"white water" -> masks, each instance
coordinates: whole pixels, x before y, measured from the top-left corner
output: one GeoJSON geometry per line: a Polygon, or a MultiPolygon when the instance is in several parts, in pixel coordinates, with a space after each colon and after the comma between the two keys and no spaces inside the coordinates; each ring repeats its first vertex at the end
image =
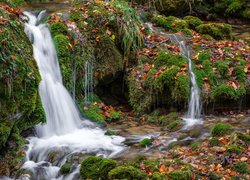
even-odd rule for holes
{"type": "Polygon", "coordinates": [[[44,13],[43,11],[37,17],[25,11],[25,15],[29,18],[29,22],[25,26],[25,31],[33,45],[33,49],[34,57],[37,63],[42,79],[39,87],[39,91],[46,117],[46,123],[38,125],[35,129],[38,137],[28,137],[29,144],[26,154],[26,161],[23,167],[31,175],[31,179],[58,179],[67,178],[74,179],[78,173],[76,169],[67,177],[60,176],[59,169],[67,159],[71,155],[75,153],[94,154],[98,156],[111,157],[116,155],[124,150],[124,147],[120,145],[124,140],[124,138],[117,136],[105,136],[103,130],[94,126],[94,124],[85,119],[82,119],[79,114],[72,98],[62,83],[62,79],[55,48],[50,33],[48,26],[45,24],[39,24],[39,21],[44,13]],[[53,152],[57,158],[55,162],[49,162],[49,157],[53,152]]]}
{"type": "Polygon", "coordinates": [[[85,101],[86,103],[91,102],[91,101],[93,98],[93,61],[89,60],[91,61],[86,61],[85,64],[84,85],[84,93],[85,101]]]}
{"type": "Polygon", "coordinates": [[[189,47],[185,44],[185,40],[183,36],[176,34],[171,34],[169,35],[168,35],[173,43],[177,43],[179,45],[181,54],[188,60],[188,66],[190,77],[191,86],[189,103],[188,106],[188,111],[184,119],[186,122],[186,127],[190,127],[196,124],[200,124],[202,122],[201,119],[201,104],[200,93],[198,85],[196,79],[195,73],[193,72],[192,63],[189,47]]]}
{"type": "Polygon", "coordinates": [[[186,124],[185,128],[187,128],[193,126],[193,125],[202,123],[201,115],[201,111],[202,107],[201,101],[199,88],[197,83],[195,73],[193,72],[191,56],[190,51],[188,47],[185,43],[185,39],[182,35],[178,34],[167,34],[161,30],[159,29],[155,29],[151,23],[146,23],[146,25],[150,30],[151,31],[162,35],[170,38],[171,42],[175,44],[178,44],[180,48],[180,52],[188,61],[188,67],[190,75],[191,85],[191,92],[188,105],[188,111],[186,115],[183,119],[185,120],[186,124]]]}

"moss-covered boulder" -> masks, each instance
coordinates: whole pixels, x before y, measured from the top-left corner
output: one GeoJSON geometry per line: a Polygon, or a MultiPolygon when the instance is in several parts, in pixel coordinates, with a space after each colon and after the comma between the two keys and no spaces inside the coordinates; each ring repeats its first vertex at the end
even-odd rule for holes
{"type": "Polygon", "coordinates": [[[103,180],[108,179],[108,173],[113,169],[116,167],[116,162],[115,160],[103,158],[91,156],[91,157],[86,158],[81,164],[80,172],[80,176],[84,179],[101,179],[103,180]]]}
{"type": "Polygon", "coordinates": [[[119,179],[136,180],[142,180],[147,178],[147,174],[146,174],[142,172],[138,169],[132,166],[127,166],[123,165],[125,166],[120,166],[116,168],[111,170],[109,173],[109,178],[112,179],[119,179]]]}
{"type": "Polygon", "coordinates": [[[186,16],[182,19],[185,20],[187,22],[190,28],[195,29],[195,28],[203,23],[203,21],[197,17],[191,16],[186,16]]]}
{"type": "Polygon", "coordinates": [[[192,175],[190,170],[183,169],[181,170],[174,170],[172,171],[167,174],[168,178],[170,178],[172,180],[190,180],[192,179],[192,175]]]}
{"type": "Polygon", "coordinates": [[[232,39],[232,29],[231,25],[224,23],[209,23],[205,24],[202,24],[197,27],[196,28],[197,32],[201,33],[202,34],[207,34],[218,40],[225,39],[232,39]]]}
{"type": "Polygon", "coordinates": [[[36,63],[33,57],[33,53],[32,46],[24,32],[24,22],[19,18],[18,13],[14,14],[8,7],[0,8],[0,16],[2,24],[0,26],[0,77],[0,126],[1,142],[0,149],[6,146],[6,142],[12,137],[12,142],[19,142],[20,132],[36,125],[41,122],[45,122],[45,117],[38,91],[38,86],[41,79],[39,73],[36,63]],[[13,137],[11,133],[15,133],[13,137]]]}
{"type": "Polygon", "coordinates": [[[211,135],[214,136],[220,136],[231,133],[232,131],[232,126],[230,124],[222,123],[218,123],[214,125],[211,131],[211,135]]]}

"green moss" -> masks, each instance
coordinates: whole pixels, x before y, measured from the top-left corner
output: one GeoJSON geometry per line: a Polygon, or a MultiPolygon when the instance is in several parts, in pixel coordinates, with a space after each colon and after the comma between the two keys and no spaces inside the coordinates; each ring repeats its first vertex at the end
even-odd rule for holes
{"type": "Polygon", "coordinates": [[[222,176],[213,172],[209,173],[208,177],[209,177],[210,180],[221,180],[222,176]]]}
{"type": "Polygon", "coordinates": [[[20,6],[25,5],[25,0],[3,0],[0,2],[5,2],[6,3],[12,7],[16,7],[20,6]]]}
{"type": "Polygon", "coordinates": [[[214,125],[211,131],[211,135],[214,136],[222,136],[226,134],[228,134],[232,132],[232,128],[230,124],[220,123],[218,123],[214,125]]]}
{"type": "Polygon", "coordinates": [[[105,133],[105,135],[110,136],[117,135],[117,132],[112,130],[107,130],[105,133]]]}
{"type": "Polygon", "coordinates": [[[9,137],[11,132],[11,128],[7,126],[6,125],[1,123],[0,126],[0,138],[1,136],[0,141],[0,149],[4,147],[5,147],[7,141],[9,137]]]}
{"type": "Polygon", "coordinates": [[[240,162],[236,163],[235,165],[233,165],[232,169],[240,173],[244,174],[245,173],[249,173],[248,164],[244,162],[240,162]]]}
{"type": "Polygon", "coordinates": [[[182,19],[184,20],[188,23],[190,28],[195,29],[195,28],[203,23],[204,22],[197,17],[191,16],[186,16],[182,19]]]}
{"type": "Polygon", "coordinates": [[[244,70],[244,66],[236,66],[234,71],[235,71],[236,76],[238,81],[242,83],[245,83],[247,78],[247,76],[244,70]]]}
{"type": "Polygon", "coordinates": [[[60,169],[60,173],[63,174],[68,174],[70,172],[71,168],[72,165],[69,163],[65,163],[60,169]]]}
{"type": "Polygon", "coordinates": [[[106,119],[104,115],[103,115],[101,110],[98,107],[98,106],[92,104],[92,105],[89,106],[84,108],[83,111],[83,115],[87,118],[98,123],[102,123],[101,124],[105,123],[105,119],[106,119]]]}
{"type": "Polygon", "coordinates": [[[163,174],[162,174],[159,172],[154,172],[151,178],[151,180],[165,180],[168,178],[163,174]]]}
{"type": "Polygon", "coordinates": [[[164,126],[166,126],[170,124],[171,122],[175,121],[179,121],[181,120],[179,114],[176,112],[172,112],[166,115],[161,116],[159,119],[159,123],[164,126]]]}
{"type": "Polygon", "coordinates": [[[53,22],[50,26],[52,36],[55,36],[60,34],[65,35],[67,35],[67,27],[64,23],[60,22],[53,22]]]}
{"type": "Polygon", "coordinates": [[[231,25],[223,23],[209,23],[207,24],[202,24],[197,27],[196,28],[197,31],[202,34],[207,34],[218,40],[223,39],[232,39],[232,29],[231,25]]]}
{"type": "Polygon", "coordinates": [[[227,78],[228,76],[228,71],[229,67],[226,61],[217,61],[216,64],[217,70],[218,68],[219,74],[222,76],[220,77],[227,78]]]}
{"type": "Polygon", "coordinates": [[[179,128],[181,124],[180,121],[175,120],[175,121],[172,122],[167,126],[170,131],[174,131],[178,129],[179,128]]]}
{"type": "Polygon", "coordinates": [[[142,140],[141,139],[140,144],[143,148],[144,147],[150,146],[152,144],[152,140],[148,138],[146,138],[142,140]]]}
{"type": "Polygon", "coordinates": [[[213,87],[212,91],[212,95],[214,99],[237,99],[246,93],[246,91],[244,87],[241,87],[237,89],[234,89],[234,87],[230,85],[226,84],[221,84],[221,85],[214,87],[213,87]]]}
{"type": "Polygon", "coordinates": [[[102,158],[91,156],[87,158],[81,163],[80,174],[80,176],[84,179],[102,179],[104,180],[108,178],[108,174],[110,170],[114,169],[116,166],[116,161],[115,161],[111,159],[102,158]]]}
{"type": "Polygon", "coordinates": [[[191,180],[192,175],[190,170],[174,170],[169,173],[166,175],[172,180],[191,180]]]}
{"type": "Polygon", "coordinates": [[[172,91],[171,94],[173,99],[177,101],[183,101],[188,100],[190,93],[190,86],[188,82],[190,81],[190,79],[188,75],[186,74],[182,74],[178,76],[175,81],[175,86],[174,86],[172,91]]]}
{"type": "Polygon", "coordinates": [[[246,133],[238,132],[236,132],[232,134],[230,138],[230,140],[232,144],[236,144],[238,146],[248,147],[250,144],[250,135],[249,135],[246,133]]]}
{"type": "Polygon", "coordinates": [[[197,148],[200,144],[200,142],[193,142],[190,146],[191,149],[193,150],[197,149],[197,148]]]}
{"type": "Polygon", "coordinates": [[[119,111],[111,110],[109,111],[110,117],[109,116],[107,120],[112,121],[116,121],[120,119],[121,117],[121,112],[119,111]]]}
{"type": "Polygon", "coordinates": [[[146,174],[142,172],[138,169],[132,166],[120,166],[114,169],[109,172],[109,178],[112,179],[118,179],[135,180],[143,180],[147,178],[147,175],[146,174]]]}
{"type": "Polygon", "coordinates": [[[232,153],[240,154],[242,151],[243,150],[235,145],[229,145],[231,146],[227,146],[227,152],[232,153]]]}
{"type": "Polygon", "coordinates": [[[160,161],[155,159],[148,159],[141,162],[146,166],[148,170],[155,171],[157,171],[159,169],[160,161]]]}
{"type": "Polygon", "coordinates": [[[219,138],[213,137],[211,139],[210,137],[209,144],[211,146],[219,146],[220,145],[220,141],[217,139],[219,138]]]}

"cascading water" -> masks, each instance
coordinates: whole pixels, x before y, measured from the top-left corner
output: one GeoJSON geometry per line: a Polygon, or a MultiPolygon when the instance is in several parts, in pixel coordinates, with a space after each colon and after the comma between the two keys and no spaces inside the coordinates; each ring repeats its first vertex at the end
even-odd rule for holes
{"type": "Polygon", "coordinates": [[[158,33],[170,38],[171,42],[179,45],[181,54],[188,60],[188,67],[190,75],[191,85],[191,92],[188,107],[188,111],[185,117],[183,118],[186,122],[186,127],[189,127],[195,124],[199,124],[202,122],[201,119],[201,111],[202,107],[201,103],[200,94],[199,88],[196,79],[196,77],[193,71],[192,64],[191,56],[190,51],[188,47],[185,43],[186,42],[184,36],[183,36],[179,34],[167,34],[161,30],[159,29],[154,29],[153,25],[150,23],[146,23],[146,25],[150,30],[150,31],[158,33]]]}
{"type": "Polygon", "coordinates": [[[186,127],[192,126],[192,125],[201,123],[201,104],[200,93],[199,88],[197,83],[195,74],[194,74],[192,66],[192,62],[189,48],[188,47],[185,43],[185,38],[182,36],[178,34],[169,34],[168,37],[170,37],[170,38],[173,43],[177,43],[179,45],[181,54],[188,60],[188,67],[190,75],[191,85],[191,92],[188,107],[188,111],[185,118],[184,119],[186,122],[186,127]]]}
{"type": "Polygon", "coordinates": [[[93,62],[91,59],[90,61],[86,61],[85,64],[85,73],[84,78],[85,76],[84,81],[84,93],[85,101],[86,103],[91,102],[92,98],[93,99],[92,95],[93,97],[93,62]]]}
{"type": "Polygon", "coordinates": [[[24,14],[28,17],[29,21],[25,26],[25,31],[33,45],[34,57],[37,63],[42,79],[39,88],[40,95],[46,116],[46,123],[38,125],[35,129],[38,137],[28,137],[29,144],[26,154],[26,161],[23,167],[30,175],[32,179],[75,179],[78,175],[79,165],[75,164],[71,170],[71,174],[64,178],[59,172],[59,168],[66,162],[68,157],[76,153],[87,154],[91,153],[100,156],[111,157],[119,153],[124,150],[124,146],[120,146],[124,139],[124,138],[117,136],[105,136],[103,130],[94,126],[94,124],[85,119],[81,119],[73,100],[68,92],[62,83],[62,79],[56,52],[50,33],[48,26],[45,24],[38,24],[44,13],[43,10],[37,17],[30,13],[26,12],[24,14]],[[51,161],[51,156],[56,157],[54,161],[51,161]]]}

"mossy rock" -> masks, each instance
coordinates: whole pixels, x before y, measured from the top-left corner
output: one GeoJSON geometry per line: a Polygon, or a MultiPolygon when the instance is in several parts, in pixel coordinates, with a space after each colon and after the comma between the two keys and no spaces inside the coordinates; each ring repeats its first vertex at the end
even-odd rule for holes
{"type": "Polygon", "coordinates": [[[22,6],[26,4],[25,0],[2,0],[1,2],[7,3],[9,6],[14,7],[22,6]]]}
{"type": "Polygon", "coordinates": [[[232,134],[230,138],[230,142],[233,144],[236,144],[238,146],[248,147],[250,144],[250,135],[246,133],[240,132],[236,132],[232,134]]]}
{"type": "Polygon", "coordinates": [[[232,131],[233,130],[231,125],[230,124],[222,123],[218,123],[214,125],[211,131],[211,135],[214,136],[222,136],[228,134],[230,134],[232,131]]]}
{"type": "Polygon", "coordinates": [[[197,32],[201,33],[202,34],[207,34],[218,40],[227,39],[232,39],[232,29],[231,25],[223,23],[209,23],[205,24],[202,24],[197,27],[196,28],[197,32]]]}
{"type": "Polygon", "coordinates": [[[83,107],[83,110],[82,111],[84,116],[89,119],[93,121],[101,124],[105,124],[106,123],[105,119],[106,121],[106,117],[102,114],[101,108],[100,110],[99,107],[93,104],[92,104],[89,106],[83,107]]]}
{"type": "Polygon", "coordinates": [[[0,100],[1,104],[0,109],[0,133],[2,137],[0,148],[2,150],[6,150],[6,144],[14,144],[12,143],[7,143],[6,139],[16,143],[16,147],[11,147],[11,149],[16,148],[23,143],[20,133],[25,130],[45,121],[45,117],[38,91],[38,87],[41,79],[38,68],[34,59],[32,46],[28,38],[24,32],[24,21],[22,20],[16,15],[7,11],[2,8],[0,11],[0,16],[7,21],[1,29],[0,38],[2,43],[0,47],[0,100]]]}
{"type": "Polygon", "coordinates": [[[195,28],[203,23],[203,21],[197,17],[191,16],[186,16],[182,19],[184,20],[188,23],[190,28],[195,29],[195,28]]]}
{"type": "Polygon", "coordinates": [[[112,169],[109,173],[109,179],[114,180],[146,180],[147,176],[148,175],[142,172],[138,169],[132,166],[128,166],[124,165],[125,166],[121,166],[114,168],[116,169],[112,169]]]}
{"type": "Polygon", "coordinates": [[[60,173],[62,174],[66,174],[70,173],[72,164],[68,163],[67,163],[63,164],[63,165],[60,169],[60,173]]]}
{"type": "Polygon", "coordinates": [[[116,161],[111,159],[97,157],[91,156],[87,158],[81,163],[80,174],[80,176],[84,179],[101,179],[105,180],[108,179],[108,173],[113,169],[116,167],[116,161]]]}

